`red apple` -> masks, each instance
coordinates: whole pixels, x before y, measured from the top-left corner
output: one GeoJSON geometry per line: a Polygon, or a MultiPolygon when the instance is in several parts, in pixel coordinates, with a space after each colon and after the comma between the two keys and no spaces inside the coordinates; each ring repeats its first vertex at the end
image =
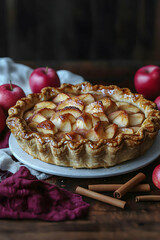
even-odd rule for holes
{"type": "Polygon", "coordinates": [[[158,96],[155,100],[154,102],[156,103],[158,109],[160,110],[160,96],[158,96]]]}
{"type": "Polygon", "coordinates": [[[152,176],[152,180],[155,186],[160,189],[160,164],[158,165],[157,165],[153,171],[152,176]]]}
{"type": "Polygon", "coordinates": [[[6,112],[7,110],[8,112],[8,109],[16,104],[17,100],[18,100],[23,97],[25,96],[25,94],[23,90],[18,86],[14,84],[10,84],[12,83],[8,84],[4,84],[0,86],[0,104],[6,112]]]}
{"type": "Polygon", "coordinates": [[[47,68],[41,67],[36,69],[35,69],[31,74],[29,78],[29,82],[31,90],[35,93],[39,93],[40,92],[42,88],[50,86],[51,87],[59,87],[60,85],[60,80],[55,70],[51,68],[45,67],[47,68]]]}
{"type": "Polygon", "coordinates": [[[6,125],[6,117],[4,112],[1,106],[0,108],[0,133],[3,131],[6,125]]]}
{"type": "Polygon", "coordinates": [[[137,71],[134,77],[134,82],[136,90],[138,93],[143,94],[144,97],[152,100],[156,98],[156,97],[160,95],[160,67],[152,65],[148,65],[141,68],[137,71]]]}

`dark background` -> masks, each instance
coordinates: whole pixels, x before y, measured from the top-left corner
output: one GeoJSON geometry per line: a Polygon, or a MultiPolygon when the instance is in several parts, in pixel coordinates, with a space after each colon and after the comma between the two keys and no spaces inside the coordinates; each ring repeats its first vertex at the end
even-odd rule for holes
{"type": "MultiPolygon", "coordinates": [[[[103,71],[108,71],[108,78],[112,69],[117,69],[116,75],[112,78],[120,78],[125,76],[122,72],[129,71],[132,73],[138,68],[143,65],[150,64],[159,64],[160,58],[160,0],[0,0],[0,57],[11,57],[14,61],[27,63],[34,67],[44,64],[50,65],[56,69],[65,68],[83,74],[84,69],[91,73],[91,69],[94,76],[99,74],[103,79],[103,71]],[[101,73],[96,72],[97,65],[101,69],[101,73]]],[[[92,77],[88,73],[87,77],[92,77]]]]}

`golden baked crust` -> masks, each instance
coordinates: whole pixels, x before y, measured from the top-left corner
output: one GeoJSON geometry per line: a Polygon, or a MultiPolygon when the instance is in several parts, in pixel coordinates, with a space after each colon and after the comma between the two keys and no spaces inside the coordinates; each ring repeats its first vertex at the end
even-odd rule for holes
{"type": "Polygon", "coordinates": [[[21,100],[17,101],[16,105],[9,109],[9,115],[7,119],[7,124],[22,149],[35,158],[37,158],[47,163],[63,166],[67,166],[77,168],[96,168],[113,166],[141,155],[151,146],[160,128],[160,112],[156,108],[156,104],[143,98],[143,96],[136,93],[132,93],[128,88],[120,88],[114,85],[109,86],[97,85],[92,85],[88,82],[84,82],[76,85],[64,84],[59,88],[53,88],[49,87],[42,89],[41,93],[31,94],[21,100]]]}

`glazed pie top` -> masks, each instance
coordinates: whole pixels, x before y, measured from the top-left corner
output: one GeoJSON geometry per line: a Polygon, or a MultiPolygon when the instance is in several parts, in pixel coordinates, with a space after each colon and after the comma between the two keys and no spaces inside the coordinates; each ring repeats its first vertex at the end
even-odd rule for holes
{"type": "Polygon", "coordinates": [[[115,137],[118,133],[132,134],[138,131],[145,118],[144,113],[137,107],[132,104],[126,102],[120,101],[116,101],[110,97],[101,95],[96,93],[75,94],[63,93],[59,93],[48,101],[43,101],[35,104],[33,108],[29,110],[24,113],[24,118],[29,128],[33,131],[38,132],[44,134],[49,134],[53,135],[58,140],[62,138],[75,141],[82,139],[88,139],[93,141],[97,141],[101,139],[111,139],[115,137]]]}
{"type": "MultiPolygon", "coordinates": [[[[9,110],[9,116],[7,123],[11,130],[18,140],[21,138],[29,140],[36,137],[41,144],[48,142],[50,143],[50,149],[53,146],[58,148],[67,145],[71,149],[78,149],[81,145],[89,144],[90,148],[94,150],[99,148],[103,145],[112,147],[116,149],[116,152],[112,151],[117,154],[117,146],[121,146],[123,141],[125,141],[125,145],[132,147],[137,145],[144,141],[146,136],[150,136],[150,140],[157,135],[160,125],[160,115],[154,103],[144,99],[141,95],[131,93],[129,89],[121,89],[116,86],[109,86],[107,87],[100,85],[93,86],[85,81],[84,83],[76,85],[64,84],[58,89],[47,87],[49,88],[44,88],[40,94],[31,94],[16,103],[18,104],[9,110]],[[16,131],[16,126],[18,127],[16,131]]],[[[92,159],[90,152],[89,154],[89,159],[92,159]]],[[[38,156],[33,154],[34,158],[38,156]]],[[[68,164],[72,166],[73,164],[68,164]]],[[[102,164],[97,165],[101,166],[102,164]]]]}

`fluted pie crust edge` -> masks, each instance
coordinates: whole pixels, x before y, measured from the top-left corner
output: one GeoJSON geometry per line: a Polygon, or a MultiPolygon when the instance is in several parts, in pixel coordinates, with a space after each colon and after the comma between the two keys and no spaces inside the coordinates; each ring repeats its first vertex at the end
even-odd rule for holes
{"type": "Polygon", "coordinates": [[[41,160],[47,163],[55,164],[56,165],[77,168],[98,168],[102,167],[107,168],[121,163],[139,156],[148,150],[151,146],[160,128],[160,112],[156,108],[156,104],[146,99],[141,95],[136,93],[132,93],[128,88],[120,88],[114,85],[107,86],[99,85],[92,85],[88,82],[84,82],[76,85],[64,84],[59,88],[53,88],[49,87],[42,89],[41,93],[31,94],[17,101],[16,105],[9,109],[8,113],[7,124],[18,143],[22,149],[33,157],[41,160]],[[58,142],[52,135],[42,134],[38,132],[31,131],[23,117],[25,111],[32,108],[36,103],[49,100],[61,93],[70,93],[79,94],[92,93],[95,92],[100,93],[106,96],[110,97],[116,101],[123,101],[137,106],[145,115],[145,119],[137,133],[131,134],[120,133],[111,139],[101,139],[95,142],[87,139],[82,139],[77,142],[63,138],[58,142]]]}

